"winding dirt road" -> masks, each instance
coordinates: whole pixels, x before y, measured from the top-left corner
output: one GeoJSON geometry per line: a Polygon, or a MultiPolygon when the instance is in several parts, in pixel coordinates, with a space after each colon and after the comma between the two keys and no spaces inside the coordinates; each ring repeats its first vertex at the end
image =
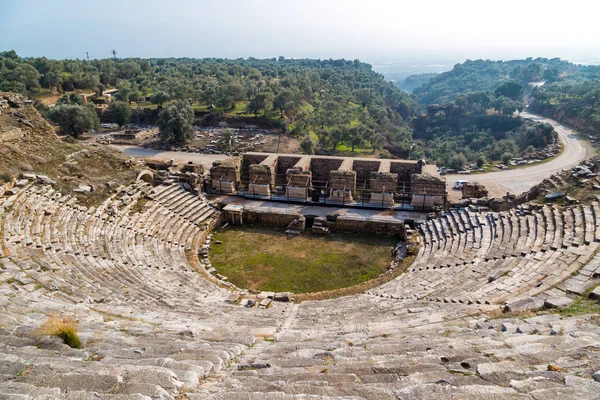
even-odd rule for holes
{"type": "Polygon", "coordinates": [[[553,120],[525,112],[520,115],[524,118],[539,122],[546,122],[552,124],[564,146],[564,151],[556,158],[548,162],[518,169],[471,175],[446,175],[448,190],[451,196],[461,192],[451,190],[453,183],[458,180],[467,180],[483,184],[489,191],[491,196],[502,196],[509,192],[515,194],[519,194],[528,190],[535,185],[559,171],[574,167],[593,154],[593,150],[589,143],[579,139],[575,131],[553,120]]]}

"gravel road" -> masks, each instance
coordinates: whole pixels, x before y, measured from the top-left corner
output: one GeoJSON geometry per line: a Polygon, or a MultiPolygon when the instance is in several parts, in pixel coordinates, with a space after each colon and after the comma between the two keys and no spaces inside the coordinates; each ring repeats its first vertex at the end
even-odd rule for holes
{"type": "Polygon", "coordinates": [[[183,164],[189,161],[196,163],[202,163],[205,167],[210,168],[212,165],[213,161],[222,160],[227,158],[227,155],[223,154],[207,154],[199,153],[177,152],[156,150],[142,147],[123,145],[111,145],[115,148],[134,158],[146,158],[166,161],[173,159],[176,163],[183,164]]]}

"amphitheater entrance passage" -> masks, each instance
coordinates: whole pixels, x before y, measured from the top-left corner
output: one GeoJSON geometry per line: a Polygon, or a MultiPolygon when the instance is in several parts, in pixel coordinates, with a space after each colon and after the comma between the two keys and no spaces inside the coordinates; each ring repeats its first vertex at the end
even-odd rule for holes
{"type": "Polygon", "coordinates": [[[137,178],[138,182],[139,180],[152,184],[152,183],[154,180],[154,175],[152,171],[148,170],[143,170],[138,174],[137,178]]]}
{"type": "Polygon", "coordinates": [[[315,216],[313,215],[306,215],[305,218],[305,226],[308,230],[308,228],[312,228],[314,224],[315,218],[315,216]]]}
{"type": "Polygon", "coordinates": [[[243,225],[243,213],[244,207],[240,205],[228,205],[222,209],[225,212],[226,220],[229,223],[233,225],[243,225]]]}

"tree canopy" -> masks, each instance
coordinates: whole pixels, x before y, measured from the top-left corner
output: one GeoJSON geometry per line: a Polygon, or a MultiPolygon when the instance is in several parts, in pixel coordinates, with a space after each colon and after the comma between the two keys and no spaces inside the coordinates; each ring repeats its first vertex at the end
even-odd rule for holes
{"type": "Polygon", "coordinates": [[[83,133],[94,129],[98,129],[99,121],[93,106],[89,105],[65,104],[60,104],[48,110],[47,118],[59,125],[61,133],[70,135],[77,138],[83,133]]]}
{"type": "Polygon", "coordinates": [[[194,131],[194,113],[192,108],[188,102],[180,100],[175,103],[172,103],[160,112],[157,122],[160,132],[161,138],[164,140],[170,140],[176,143],[182,143],[193,137],[194,131]]]}

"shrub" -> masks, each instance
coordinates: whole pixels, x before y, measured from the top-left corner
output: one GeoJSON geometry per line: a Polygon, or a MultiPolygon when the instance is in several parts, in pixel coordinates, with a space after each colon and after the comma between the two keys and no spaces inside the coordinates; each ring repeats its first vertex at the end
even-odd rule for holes
{"type": "Polygon", "coordinates": [[[310,134],[307,134],[300,143],[300,145],[305,154],[311,155],[314,154],[314,151],[316,143],[310,134]]]}
{"type": "Polygon", "coordinates": [[[485,164],[487,160],[486,159],[484,155],[480,154],[476,159],[476,165],[480,168],[485,164]]]}
{"type": "Polygon", "coordinates": [[[461,153],[459,153],[451,158],[449,165],[452,169],[459,170],[460,170],[464,167],[467,162],[467,160],[465,156],[461,153]]]}
{"type": "Polygon", "coordinates": [[[10,173],[6,172],[2,172],[1,174],[0,172],[0,181],[2,181],[7,182],[7,183],[12,181],[12,176],[10,173]]]}
{"type": "Polygon", "coordinates": [[[501,158],[502,162],[506,165],[508,165],[511,159],[514,157],[512,153],[506,152],[504,153],[503,153],[501,158]]]}
{"type": "Polygon", "coordinates": [[[418,246],[412,244],[407,246],[407,255],[411,256],[416,255],[418,254],[419,250],[418,246]]]}
{"type": "Polygon", "coordinates": [[[42,325],[39,329],[38,333],[42,335],[55,336],[61,338],[65,344],[72,348],[81,348],[82,345],[77,332],[78,323],[74,315],[62,317],[51,315],[42,325]]]}

